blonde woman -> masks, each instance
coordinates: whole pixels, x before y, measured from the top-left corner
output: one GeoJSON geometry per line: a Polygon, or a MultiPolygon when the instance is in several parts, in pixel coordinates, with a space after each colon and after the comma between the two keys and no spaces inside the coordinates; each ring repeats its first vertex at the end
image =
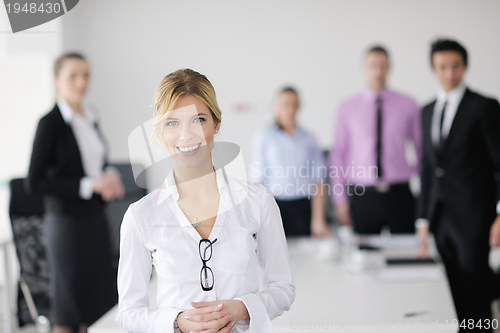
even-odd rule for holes
{"type": "Polygon", "coordinates": [[[124,216],[121,232],[119,269],[118,274],[119,306],[116,320],[127,332],[241,332],[260,333],[273,332],[271,320],[290,308],[295,296],[295,289],[289,268],[287,247],[278,207],[272,195],[261,184],[244,182],[225,175],[221,169],[214,170],[211,149],[221,124],[221,115],[213,86],[204,75],[189,69],[181,69],[166,76],[159,84],[155,92],[153,108],[155,133],[173,160],[174,169],[168,176],[163,187],[154,191],[130,206],[124,216]],[[155,266],[158,277],[157,311],[149,309],[148,285],[152,268],[151,263],[155,266]],[[257,262],[263,270],[263,290],[259,290],[257,262]]]}

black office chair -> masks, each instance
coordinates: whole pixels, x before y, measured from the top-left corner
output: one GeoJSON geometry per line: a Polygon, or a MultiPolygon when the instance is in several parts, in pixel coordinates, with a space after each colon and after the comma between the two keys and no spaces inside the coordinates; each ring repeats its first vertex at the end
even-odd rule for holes
{"type": "Polygon", "coordinates": [[[12,179],[10,183],[10,196],[9,215],[11,220],[14,242],[20,267],[20,277],[18,281],[17,314],[20,327],[30,323],[36,324],[39,332],[43,332],[50,324],[47,318],[50,307],[49,275],[42,228],[44,211],[42,198],[25,192],[24,179],[12,179]]]}
{"type": "Polygon", "coordinates": [[[119,252],[120,230],[122,220],[125,212],[130,204],[142,198],[147,193],[146,189],[137,186],[134,177],[131,164],[127,163],[114,163],[116,164],[109,164],[119,170],[125,189],[125,194],[122,199],[109,202],[106,206],[106,213],[108,220],[108,225],[110,233],[113,257],[115,268],[118,266],[119,252]]]}

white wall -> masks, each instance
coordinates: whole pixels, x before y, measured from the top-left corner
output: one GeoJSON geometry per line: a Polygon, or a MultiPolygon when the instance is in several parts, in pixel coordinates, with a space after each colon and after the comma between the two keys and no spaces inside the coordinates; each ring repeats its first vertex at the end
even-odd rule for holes
{"type": "MultiPolygon", "coordinates": [[[[181,67],[189,67],[206,74],[215,86],[223,113],[223,125],[219,140],[235,142],[241,146],[248,164],[250,157],[250,139],[256,129],[272,122],[272,104],[276,91],[285,84],[292,84],[298,87],[302,97],[301,124],[316,133],[321,146],[328,148],[331,143],[336,109],[341,100],[363,88],[363,81],[359,68],[362,53],[371,43],[380,42],[387,46],[392,56],[393,69],[390,79],[391,86],[415,97],[420,104],[431,100],[437,87],[429,68],[429,43],[438,36],[457,38],[470,52],[470,72],[466,78],[470,86],[489,95],[500,97],[500,19],[500,2],[495,0],[431,0],[301,1],[175,1],[153,0],[146,1],[86,0],[55,22],[61,21],[63,50],[79,50],[88,55],[91,63],[92,81],[88,99],[100,109],[103,128],[112,148],[111,159],[128,160],[127,137],[134,128],[151,117],[150,105],[155,87],[163,76],[181,67]],[[248,110],[237,111],[238,104],[243,104],[248,110]]],[[[19,170],[26,170],[27,146],[12,139],[31,136],[35,128],[17,123],[2,134],[1,152],[7,152],[19,170]],[[13,156],[5,146],[13,144],[20,153],[13,156]]],[[[4,118],[20,111],[21,92],[31,100],[32,94],[44,92],[37,103],[40,109],[48,111],[47,99],[52,98],[46,79],[11,87],[20,103],[1,108],[4,118]]],[[[25,114],[31,125],[38,116],[38,110],[33,114],[25,114]]],[[[14,36],[18,45],[26,45],[20,36],[14,36]]],[[[41,41],[48,35],[40,34],[36,37],[41,41]]],[[[50,42],[44,40],[43,45],[49,48],[50,42]]],[[[45,65],[38,62],[37,69],[45,65]]],[[[44,24],[40,29],[49,30],[44,24]]]]}
{"type": "Polygon", "coordinates": [[[62,38],[60,32],[62,24],[61,20],[55,20],[29,30],[12,34],[6,11],[4,11],[2,6],[0,10],[0,127],[0,186],[5,186],[7,181],[15,177],[23,177],[27,174],[34,137],[39,118],[52,107],[55,95],[53,83],[52,66],[54,60],[62,50],[62,38]]]}

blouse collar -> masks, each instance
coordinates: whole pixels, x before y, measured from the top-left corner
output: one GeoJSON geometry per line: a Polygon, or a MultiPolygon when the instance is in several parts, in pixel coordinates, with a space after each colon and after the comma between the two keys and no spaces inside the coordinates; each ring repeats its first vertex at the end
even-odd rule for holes
{"type": "MultiPolygon", "coordinates": [[[[177,201],[179,199],[179,195],[173,174],[174,170],[173,168],[168,175],[160,191],[158,198],[158,205],[165,201],[168,197],[173,196],[174,201],[177,201]]],[[[215,171],[216,177],[217,186],[220,194],[226,189],[234,191],[243,190],[243,185],[227,176],[228,180],[231,184],[229,187],[224,178],[225,177],[223,173],[221,167],[215,171]]]]}
{"type": "MultiPolygon", "coordinates": [[[[57,99],[57,105],[64,120],[67,124],[71,123],[71,122],[75,115],[75,112],[64,98],[60,97],[58,98],[57,99]]],[[[89,110],[88,106],[83,103],[82,104],[82,110],[86,118],[90,123],[95,123],[96,119],[95,115],[89,110]]]]}

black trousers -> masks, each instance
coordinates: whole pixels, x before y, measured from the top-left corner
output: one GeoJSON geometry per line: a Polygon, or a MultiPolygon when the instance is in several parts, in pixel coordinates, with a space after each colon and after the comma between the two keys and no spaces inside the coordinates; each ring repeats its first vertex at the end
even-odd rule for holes
{"type": "Polygon", "coordinates": [[[436,215],[437,223],[434,233],[436,245],[445,267],[448,280],[459,322],[467,327],[470,322],[474,324],[470,329],[461,327],[459,331],[471,331],[491,332],[491,329],[483,328],[489,320],[491,326],[491,304],[495,289],[500,282],[491,269],[488,262],[490,249],[489,242],[489,232],[485,231],[476,235],[457,230],[456,226],[443,208],[439,204],[436,215]],[[474,326],[480,321],[483,326],[482,330],[474,326]]]}
{"type": "Polygon", "coordinates": [[[373,187],[366,187],[364,191],[359,186],[356,190],[358,194],[351,187],[348,191],[350,198],[350,212],[354,225],[354,231],[360,234],[379,234],[383,226],[388,226],[391,232],[395,234],[400,233],[415,233],[415,213],[414,215],[415,203],[415,199],[410,190],[408,183],[394,185],[386,192],[377,192],[373,187]]]}
{"type": "Polygon", "coordinates": [[[281,200],[275,199],[279,207],[283,223],[284,231],[286,236],[297,236],[310,235],[311,231],[310,227],[311,221],[311,215],[312,211],[311,206],[311,200],[307,198],[292,200],[281,200]]]}

